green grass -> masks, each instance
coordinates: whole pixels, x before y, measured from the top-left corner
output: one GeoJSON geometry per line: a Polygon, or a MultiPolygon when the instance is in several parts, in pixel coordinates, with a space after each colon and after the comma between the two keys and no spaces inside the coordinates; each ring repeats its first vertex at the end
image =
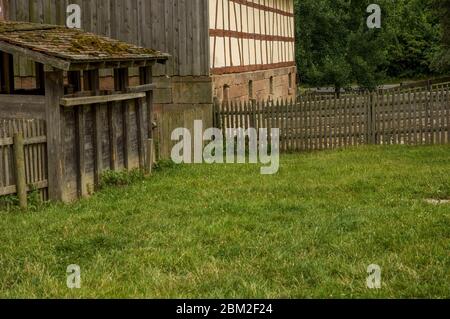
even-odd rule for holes
{"type": "Polygon", "coordinates": [[[258,165],[201,165],[166,167],[149,179],[119,188],[107,188],[93,197],[71,205],[52,205],[34,213],[0,213],[0,297],[62,297],[81,298],[94,297],[197,298],[235,297],[244,298],[309,298],[420,297],[450,298],[450,205],[427,205],[426,198],[450,199],[450,146],[430,147],[371,147],[339,151],[288,155],[283,156],[279,175],[261,177],[258,165]],[[366,288],[367,266],[374,263],[382,267],[383,288],[376,291],[366,288]],[[70,291],[66,286],[66,269],[69,264],[79,264],[82,271],[82,289],[70,291]]]}

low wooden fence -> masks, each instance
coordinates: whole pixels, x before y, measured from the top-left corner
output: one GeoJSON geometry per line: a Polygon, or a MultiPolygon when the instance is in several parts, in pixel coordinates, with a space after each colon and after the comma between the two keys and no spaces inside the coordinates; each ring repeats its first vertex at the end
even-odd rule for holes
{"type": "Polygon", "coordinates": [[[324,98],[316,95],[308,95],[302,96],[295,102],[291,101],[230,103],[215,104],[215,126],[223,129],[228,128],[280,128],[280,150],[285,151],[304,151],[328,149],[365,144],[433,144],[450,143],[450,86],[447,82],[428,88],[421,87],[407,90],[400,88],[394,90],[346,95],[339,97],[335,95],[324,98]]]}
{"type": "Polygon", "coordinates": [[[21,186],[17,186],[21,184],[25,191],[29,191],[34,190],[38,191],[42,200],[47,200],[48,196],[47,150],[46,149],[46,128],[44,120],[10,119],[0,119],[0,196],[11,195],[16,194],[21,186]],[[19,181],[22,177],[24,182],[19,181]]]}

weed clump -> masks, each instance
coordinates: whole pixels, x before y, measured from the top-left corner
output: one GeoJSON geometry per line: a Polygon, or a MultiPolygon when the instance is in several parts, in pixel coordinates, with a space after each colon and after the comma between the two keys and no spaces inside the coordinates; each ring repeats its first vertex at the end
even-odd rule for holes
{"type": "Polygon", "coordinates": [[[113,171],[109,170],[104,172],[101,177],[100,184],[100,188],[114,187],[121,186],[127,186],[137,182],[145,179],[145,173],[140,169],[132,169],[134,170],[113,171]]]}
{"type": "MultiPolygon", "coordinates": [[[[19,205],[19,200],[17,195],[14,194],[0,197],[0,211],[12,212],[20,210],[19,205]]],[[[40,194],[38,189],[32,186],[31,185],[31,190],[28,192],[27,197],[28,211],[34,212],[39,210],[44,204],[41,199],[40,194]]]]}

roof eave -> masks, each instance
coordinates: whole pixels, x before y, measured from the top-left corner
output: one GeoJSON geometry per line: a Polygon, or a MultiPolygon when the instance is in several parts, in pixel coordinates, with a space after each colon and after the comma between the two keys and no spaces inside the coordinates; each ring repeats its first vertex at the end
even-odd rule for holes
{"type": "Polygon", "coordinates": [[[171,55],[167,54],[161,54],[150,57],[145,57],[133,59],[117,59],[91,60],[69,61],[53,56],[11,44],[0,40],[0,51],[12,54],[18,54],[29,58],[34,61],[53,68],[59,69],[64,71],[83,70],[114,68],[149,66],[156,63],[165,64],[171,55]]]}

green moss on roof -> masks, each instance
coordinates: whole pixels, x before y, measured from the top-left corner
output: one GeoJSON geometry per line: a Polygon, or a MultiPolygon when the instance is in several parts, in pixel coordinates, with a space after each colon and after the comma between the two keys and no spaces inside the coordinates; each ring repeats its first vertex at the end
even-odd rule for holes
{"type": "Polygon", "coordinates": [[[111,55],[132,54],[140,53],[138,54],[149,54],[151,55],[159,53],[154,50],[142,48],[138,48],[132,45],[123,42],[115,41],[106,41],[105,39],[92,34],[86,33],[78,33],[72,38],[71,43],[71,47],[68,48],[69,51],[76,53],[80,53],[84,52],[88,48],[91,52],[100,51],[111,55]]]}
{"type": "Polygon", "coordinates": [[[0,22],[0,41],[4,41],[14,45],[27,48],[65,59],[78,61],[96,59],[94,60],[123,59],[139,59],[156,58],[167,59],[167,55],[155,50],[140,47],[116,40],[75,29],[71,29],[61,26],[44,25],[25,22],[0,22]]]}

